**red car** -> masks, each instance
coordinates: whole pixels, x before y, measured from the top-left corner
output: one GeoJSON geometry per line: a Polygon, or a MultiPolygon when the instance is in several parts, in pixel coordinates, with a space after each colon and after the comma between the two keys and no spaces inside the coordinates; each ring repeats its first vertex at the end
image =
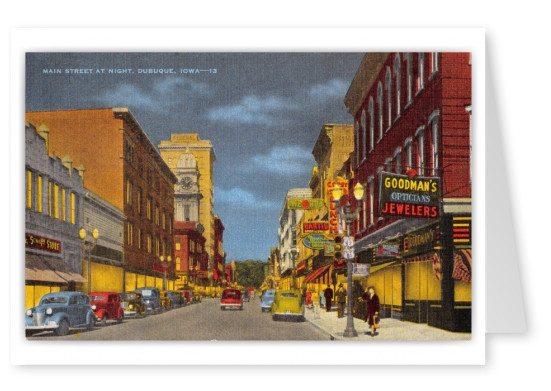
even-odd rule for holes
{"type": "Polygon", "coordinates": [[[92,308],[99,322],[100,320],[105,325],[108,319],[114,319],[120,322],[124,319],[124,311],[121,306],[119,294],[115,292],[92,292],[88,294],[92,308]]]}
{"type": "Polygon", "coordinates": [[[220,304],[221,310],[225,310],[227,308],[238,308],[239,310],[243,310],[243,301],[242,296],[240,290],[236,289],[225,289],[222,293],[220,304]]]}
{"type": "Polygon", "coordinates": [[[182,297],[185,298],[186,304],[191,304],[192,302],[192,296],[190,291],[188,290],[182,290],[182,297]]]}

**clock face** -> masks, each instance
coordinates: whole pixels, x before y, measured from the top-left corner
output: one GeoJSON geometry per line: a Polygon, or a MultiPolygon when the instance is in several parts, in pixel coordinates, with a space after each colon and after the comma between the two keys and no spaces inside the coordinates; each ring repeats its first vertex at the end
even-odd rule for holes
{"type": "Polygon", "coordinates": [[[193,182],[191,178],[189,177],[185,177],[181,179],[180,184],[181,189],[189,190],[193,185],[193,182]]]}

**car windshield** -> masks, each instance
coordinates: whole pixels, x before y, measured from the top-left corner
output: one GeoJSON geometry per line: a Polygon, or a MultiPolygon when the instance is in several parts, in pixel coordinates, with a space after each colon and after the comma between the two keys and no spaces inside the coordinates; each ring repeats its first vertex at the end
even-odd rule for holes
{"type": "Polygon", "coordinates": [[[238,297],[240,296],[240,292],[236,291],[224,291],[223,294],[224,297],[238,297]]]}
{"type": "Polygon", "coordinates": [[[148,289],[146,289],[141,291],[143,296],[153,296],[153,291],[148,289]]]}
{"type": "Polygon", "coordinates": [[[49,296],[47,297],[43,297],[40,302],[40,305],[53,304],[66,304],[68,298],[63,296],[49,296]]]}
{"type": "Polygon", "coordinates": [[[136,298],[136,294],[134,293],[127,293],[123,294],[120,294],[121,299],[127,299],[127,300],[136,298]]]}
{"type": "Polygon", "coordinates": [[[281,297],[286,298],[297,298],[298,296],[294,293],[283,293],[282,292],[281,297]]]}
{"type": "Polygon", "coordinates": [[[106,299],[106,297],[105,296],[97,295],[96,296],[92,295],[94,296],[89,296],[90,301],[105,301],[106,299]]]}

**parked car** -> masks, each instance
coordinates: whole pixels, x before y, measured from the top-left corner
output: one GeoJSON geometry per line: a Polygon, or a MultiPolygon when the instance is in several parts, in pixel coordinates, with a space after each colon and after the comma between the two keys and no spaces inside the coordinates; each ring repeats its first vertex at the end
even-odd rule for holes
{"type": "Polygon", "coordinates": [[[181,306],[185,305],[185,301],[181,293],[181,292],[170,290],[172,291],[167,291],[168,298],[171,300],[172,304],[172,308],[180,307],[181,306]]]}
{"type": "Polygon", "coordinates": [[[182,290],[181,292],[183,297],[185,298],[186,304],[192,304],[192,295],[190,291],[188,290],[182,290]]]}
{"type": "Polygon", "coordinates": [[[90,300],[90,304],[94,307],[93,309],[98,321],[101,321],[105,325],[108,319],[113,319],[121,322],[124,317],[124,311],[121,306],[119,294],[115,292],[92,292],[88,294],[90,300]]]}
{"type": "Polygon", "coordinates": [[[144,302],[140,291],[135,291],[133,292],[119,293],[121,304],[121,306],[123,309],[125,317],[141,315],[146,315],[146,307],[144,302]]]}
{"type": "Polygon", "coordinates": [[[294,319],[304,321],[304,305],[300,291],[292,290],[286,290],[282,291],[276,292],[271,307],[272,320],[285,319],[294,319]]]}
{"type": "Polygon", "coordinates": [[[200,292],[198,291],[193,291],[192,294],[193,303],[197,303],[201,302],[202,298],[200,292]]]}
{"type": "Polygon", "coordinates": [[[26,331],[26,335],[29,336],[36,332],[48,330],[55,332],[59,336],[66,335],[71,328],[87,328],[90,330],[94,328],[96,322],[96,318],[88,296],[80,292],[67,291],[45,294],[40,300],[38,306],[26,310],[25,325],[26,331]]]}
{"type": "Polygon", "coordinates": [[[161,300],[160,296],[160,292],[158,288],[150,287],[143,287],[135,289],[142,294],[142,298],[144,302],[146,308],[146,312],[153,312],[162,310],[161,300]]]}
{"type": "Polygon", "coordinates": [[[169,292],[162,290],[164,291],[160,291],[160,297],[161,305],[163,309],[167,310],[172,308],[172,300],[169,298],[168,293],[169,292]]]}
{"type": "Polygon", "coordinates": [[[271,310],[271,305],[274,299],[274,298],[276,291],[274,290],[267,290],[263,292],[261,299],[261,304],[260,302],[261,310],[262,312],[271,310]]]}
{"type": "Polygon", "coordinates": [[[223,291],[222,293],[220,302],[221,310],[224,310],[228,308],[237,308],[241,310],[243,309],[243,302],[241,292],[241,290],[228,288],[223,291]]]}
{"type": "Polygon", "coordinates": [[[244,290],[241,290],[242,297],[244,302],[250,302],[250,298],[249,291],[246,289],[242,289],[244,290]]]}

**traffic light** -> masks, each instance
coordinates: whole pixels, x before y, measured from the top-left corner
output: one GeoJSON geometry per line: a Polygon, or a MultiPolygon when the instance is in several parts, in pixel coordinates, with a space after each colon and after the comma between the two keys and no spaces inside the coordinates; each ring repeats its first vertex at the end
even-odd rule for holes
{"type": "Polygon", "coordinates": [[[344,237],[341,235],[336,235],[334,238],[334,257],[337,261],[338,260],[342,259],[343,249],[342,238],[344,237]]]}

